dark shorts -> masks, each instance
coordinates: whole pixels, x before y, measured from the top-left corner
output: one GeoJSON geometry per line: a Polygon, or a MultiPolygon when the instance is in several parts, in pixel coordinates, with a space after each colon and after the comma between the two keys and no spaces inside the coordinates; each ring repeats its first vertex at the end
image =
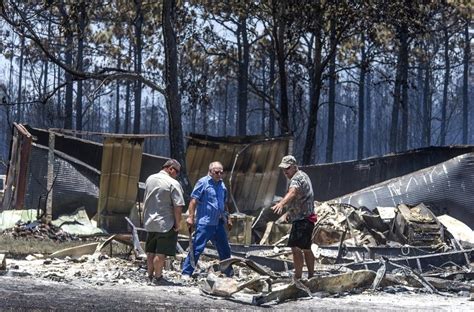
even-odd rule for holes
{"type": "Polygon", "coordinates": [[[145,246],[145,252],[149,253],[160,254],[171,256],[176,256],[176,249],[178,237],[178,233],[172,228],[171,230],[165,233],[152,232],[148,232],[146,241],[145,246]]]}
{"type": "Polygon", "coordinates": [[[312,233],[314,228],[314,224],[305,218],[304,220],[300,220],[293,222],[287,246],[290,247],[298,247],[301,249],[310,249],[311,247],[312,233]]]}

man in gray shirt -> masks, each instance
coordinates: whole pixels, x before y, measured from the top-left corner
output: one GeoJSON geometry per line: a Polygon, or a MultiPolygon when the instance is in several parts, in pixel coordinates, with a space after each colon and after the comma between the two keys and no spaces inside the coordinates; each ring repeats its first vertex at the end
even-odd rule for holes
{"type": "Polygon", "coordinates": [[[148,177],[145,184],[144,205],[144,212],[145,228],[147,232],[147,236],[145,248],[147,255],[147,272],[151,283],[156,284],[165,284],[168,282],[162,278],[162,272],[166,256],[175,256],[178,234],[181,218],[182,209],[185,203],[183,194],[183,190],[180,184],[176,179],[180,172],[181,166],[175,159],[169,159],[162,167],[161,171],[148,177]]]}
{"type": "Polygon", "coordinates": [[[314,274],[314,264],[315,260],[311,250],[311,243],[312,234],[316,217],[314,213],[314,198],[311,180],[305,172],[299,170],[296,160],[292,155],[286,155],[282,160],[279,166],[283,171],[283,173],[290,181],[287,192],[283,199],[271,208],[276,214],[282,214],[286,207],[285,219],[293,224],[292,226],[287,246],[292,248],[293,259],[295,270],[295,279],[301,279],[303,265],[305,260],[308,271],[308,278],[312,278],[314,274]]]}

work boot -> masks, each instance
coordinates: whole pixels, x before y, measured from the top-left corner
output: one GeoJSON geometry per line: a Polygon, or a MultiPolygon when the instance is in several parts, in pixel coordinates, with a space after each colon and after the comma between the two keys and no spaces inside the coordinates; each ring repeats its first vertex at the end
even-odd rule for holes
{"type": "Polygon", "coordinates": [[[171,281],[167,280],[161,276],[159,277],[154,277],[152,281],[152,285],[159,286],[176,286],[179,285],[171,281]]]}
{"type": "Polygon", "coordinates": [[[147,285],[153,285],[153,281],[155,277],[153,275],[149,275],[148,277],[147,275],[147,285]]]}

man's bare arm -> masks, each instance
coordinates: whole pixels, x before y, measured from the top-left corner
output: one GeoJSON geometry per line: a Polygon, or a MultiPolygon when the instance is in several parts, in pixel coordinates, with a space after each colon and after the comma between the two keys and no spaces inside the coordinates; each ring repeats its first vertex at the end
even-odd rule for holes
{"type": "Polygon", "coordinates": [[[284,206],[287,204],[296,197],[297,193],[297,189],[293,187],[291,187],[288,191],[287,193],[282,200],[272,207],[271,208],[274,212],[278,214],[282,214],[284,206]]]}
{"type": "Polygon", "coordinates": [[[188,209],[188,216],[186,221],[189,227],[194,225],[195,213],[197,204],[197,200],[193,198],[192,198],[189,204],[188,209]]]}
{"type": "Polygon", "coordinates": [[[181,218],[183,206],[175,206],[174,209],[175,222],[175,226],[174,227],[176,232],[178,232],[180,230],[181,218]]]}

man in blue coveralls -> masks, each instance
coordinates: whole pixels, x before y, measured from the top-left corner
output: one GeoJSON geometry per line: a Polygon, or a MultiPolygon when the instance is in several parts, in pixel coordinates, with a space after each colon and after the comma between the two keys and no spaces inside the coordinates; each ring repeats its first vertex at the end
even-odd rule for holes
{"type": "MultiPolygon", "coordinates": [[[[221,260],[230,258],[231,252],[225,228],[225,225],[231,227],[232,225],[226,205],[227,195],[227,190],[222,179],[223,173],[223,165],[219,162],[210,162],[208,175],[198,180],[192,192],[188,210],[189,217],[186,220],[188,227],[196,226],[193,242],[193,250],[191,250],[184,262],[182,274],[182,279],[189,279],[193,272],[196,264],[209,239],[215,247],[221,260]],[[190,253],[193,253],[195,264],[191,263],[190,253]]],[[[233,275],[233,267],[229,267],[223,272],[229,277],[233,275]]]]}

